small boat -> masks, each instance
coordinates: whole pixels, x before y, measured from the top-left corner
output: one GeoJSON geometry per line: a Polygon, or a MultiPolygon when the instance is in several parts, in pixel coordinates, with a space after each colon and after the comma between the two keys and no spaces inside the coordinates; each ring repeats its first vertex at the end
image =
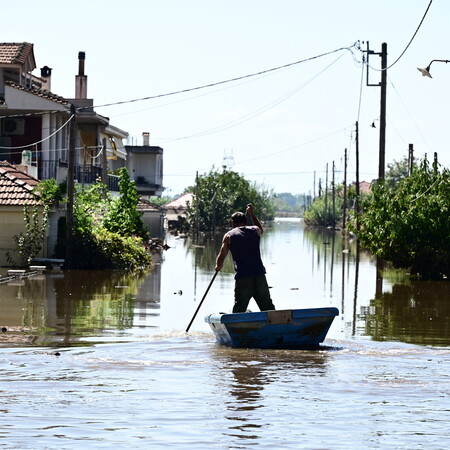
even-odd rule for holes
{"type": "Polygon", "coordinates": [[[335,316],[339,314],[338,309],[333,307],[321,308],[264,311],[258,312],[234,313],[229,314],[223,313],[212,314],[205,317],[205,322],[209,324],[215,335],[218,343],[237,348],[294,349],[317,348],[323,342],[335,316]]]}

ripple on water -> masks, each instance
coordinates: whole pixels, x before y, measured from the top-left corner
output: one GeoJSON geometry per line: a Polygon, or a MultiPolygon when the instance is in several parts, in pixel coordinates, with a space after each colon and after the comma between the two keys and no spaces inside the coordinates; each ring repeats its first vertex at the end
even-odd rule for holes
{"type": "Polygon", "coordinates": [[[238,448],[252,445],[274,448],[297,448],[300,441],[305,448],[360,448],[362,442],[368,447],[419,447],[426,444],[435,448],[443,447],[448,438],[450,367],[450,350],[401,344],[358,341],[331,341],[320,351],[233,349],[217,345],[211,334],[167,332],[140,342],[57,349],[61,356],[55,356],[55,351],[47,348],[1,350],[0,401],[3,409],[1,438],[19,448],[75,448],[81,444],[97,447],[123,446],[152,447],[238,448]]]}

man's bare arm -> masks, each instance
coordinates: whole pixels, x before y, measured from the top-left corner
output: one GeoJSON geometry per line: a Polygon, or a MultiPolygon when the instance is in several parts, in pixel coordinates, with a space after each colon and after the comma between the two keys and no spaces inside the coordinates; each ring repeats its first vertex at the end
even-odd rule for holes
{"type": "Polygon", "coordinates": [[[254,213],[254,207],[251,203],[247,205],[246,212],[247,213],[249,214],[252,221],[253,225],[257,226],[260,230],[261,234],[263,233],[263,228],[261,223],[254,213]]]}
{"type": "Polygon", "coordinates": [[[216,271],[220,271],[223,266],[224,262],[229,250],[230,246],[230,238],[228,234],[225,234],[223,239],[221,248],[216,258],[216,265],[215,269],[216,271]]]}

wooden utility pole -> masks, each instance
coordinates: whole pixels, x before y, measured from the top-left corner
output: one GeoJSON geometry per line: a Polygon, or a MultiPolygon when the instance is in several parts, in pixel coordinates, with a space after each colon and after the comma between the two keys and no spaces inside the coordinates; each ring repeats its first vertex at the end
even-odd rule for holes
{"type": "Polygon", "coordinates": [[[387,44],[382,42],[382,48],[381,52],[377,53],[369,49],[369,42],[367,42],[367,74],[366,85],[369,86],[381,87],[380,100],[380,122],[379,145],[379,162],[378,179],[385,179],[385,157],[386,135],[386,105],[387,71],[387,44]],[[376,84],[369,83],[369,59],[370,55],[379,55],[381,58],[381,82],[376,84]]]}
{"type": "Polygon", "coordinates": [[[314,175],[313,190],[313,201],[316,197],[316,171],[314,171],[314,175]]]}
{"type": "Polygon", "coordinates": [[[342,227],[344,231],[346,228],[346,217],[347,197],[347,148],[345,148],[344,157],[344,182],[343,203],[343,212],[342,227]]]}
{"type": "Polygon", "coordinates": [[[200,200],[199,191],[199,182],[198,171],[196,171],[195,188],[195,194],[196,212],[195,210],[196,224],[195,243],[198,244],[199,232],[199,198],[200,200]]]}
{"type": "Polygon", "coordinates": [[[73,249],[74,245],[73,240],[74,216],[73,217],[74,197],[75,157],[77,133],[78,133],[77,126],[76,108],[72,104],[70,110],[71,116],[69,142],[68,160],[67,183],[67,200],[66,223],[66,256],[65,267],[69,269],[73,267],[73,249]]]}
{"type": "Polygon", "coordinates": [[[356,228],[359,233],[360,229],[359,215],[360,209],[360,194],[359,171],[359,129],[358,120],[356,123],[356,187],[355,185],[356,191],[356,200],[355,207],[357,215],[356,218],[356,228]]]}
{"type": "Polygon", "coordinates": [[[325,215],[324,222],[326,227],[328,224],[328,162],[326,165],[326,170],[325,189],[325,201],[324,203],[325,215]]]}
{"type": "Polygon", "coordinates": [[[335,230],[336,222],[336,199],[335,180],[335,163],[333,160],[332,169],[332,224],[333,230],[335,230]]]}
{"type": "Polygon", "coordinates": [[[380,124],[379,147],[379,179],[385,179],[385,149],[386,127],[386,98],[387,76],[387,44],[383,42],[382,46],[381,57],[381,78],[380,109],[380,124]]]}
{"type": "Polygon", "coordinates": [[[101,157],[102,164],[101,162],[102,168],[102,182],[107,188],[107,190],[106,188],[103,193],[103,197],[105,200],[107,195],[108,185],[108,172],[107,159],[107,155],[106,138],[102,138],[102,159],[101,157]]]}
{"type": "Polygon", "coordinates": [[[413,154],[414,152],[413,148],[413,144],[409,144],[408,153],[408,176],[411,176],[413,172],[413,164],[414,158],[413,154]]]}

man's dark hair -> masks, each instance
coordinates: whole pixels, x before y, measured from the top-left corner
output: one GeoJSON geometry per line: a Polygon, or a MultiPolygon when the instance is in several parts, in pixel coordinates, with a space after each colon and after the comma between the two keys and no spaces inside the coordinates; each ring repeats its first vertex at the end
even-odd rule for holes
{"type": "Polygon", "coordinates": [[[231,217],[233,224],[247,224],[247,218],[245,214],[241,212],[234,212],[231,217]]]}

